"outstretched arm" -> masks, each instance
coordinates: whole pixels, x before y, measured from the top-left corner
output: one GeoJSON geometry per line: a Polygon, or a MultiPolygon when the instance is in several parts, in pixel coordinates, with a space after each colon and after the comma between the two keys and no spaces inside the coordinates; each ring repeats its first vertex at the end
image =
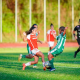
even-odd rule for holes
{"type": "Polygon", "coordinates": [[[24,33],[23,31],[23,41],[25,42],[27,40],[26,35],[25,31],[24,33]]]}
{"type": "Polygon", "coordinates": [[[37,43],[38,42],[42,44],[42,41],[41,41],[37,39],[37,43]]]}
{"type": "Polygon", "coordinates": [[[73,31],[73,34],[75,38],[76,40],[77,38],[76,34],[75,36],[75,31],[73,31]]]}
{"type": "Polygon", "coordinates": [[[66,30],[69,28],[67,27],[66,26],[63,34],[63,37],[66,33],[66,30]]]}
{"type": "Polygon", "coordinates": [[[56,38],[56,34],[53,33],[54,38],[56,38]]]}

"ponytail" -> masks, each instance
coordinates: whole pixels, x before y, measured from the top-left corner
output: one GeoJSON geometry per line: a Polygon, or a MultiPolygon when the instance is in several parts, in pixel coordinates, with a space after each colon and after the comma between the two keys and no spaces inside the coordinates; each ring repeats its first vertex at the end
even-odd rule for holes
{"type": "Polygon", "coordinates": [[[27,35],[33,32],[31,31],[37,27],[33,27],[33,26],[28,30],[30,31],[25,31],[26,35],[27,35]]]}

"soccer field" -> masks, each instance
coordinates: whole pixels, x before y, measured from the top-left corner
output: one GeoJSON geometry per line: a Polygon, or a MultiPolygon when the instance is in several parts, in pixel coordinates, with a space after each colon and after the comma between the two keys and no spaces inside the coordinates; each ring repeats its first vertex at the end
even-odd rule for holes
{"type": "MultiPolygon", "coordinates": [[[[35,58],[31,59],[28,59],[24,58],[20,60],[22,61],[18,62],[18,58],[19,54],[23,54],[26,55],[27,53],[27,52],[26,48],[0,48],[0,80],[80,80],[80,51],[78,54],[76,58],[75,59],[73,58],[74,52],[77,48],[73,48],[69,47],[70,48],[65,48],[63,53],[58,56],[54,58],[54,65],[56,69],[56,71],[50,72],[49,70],[43,71],[43,67],[42,65],[41,58],[39,58],[39,61],[37,65],[39,67],[36,69],[32,67],[34,66],[30,66],[26,67],[24,71],[22,69],[22,64],[25,63],[30,62],[28,61],[33,61],[34,59],[35,58]]],[[[48,48],[45,48],[43,47],[38,49],[40,50],[44,53],[45,57],[45,61],[49,60],[47,58],[47,56],[48,48]]]]}

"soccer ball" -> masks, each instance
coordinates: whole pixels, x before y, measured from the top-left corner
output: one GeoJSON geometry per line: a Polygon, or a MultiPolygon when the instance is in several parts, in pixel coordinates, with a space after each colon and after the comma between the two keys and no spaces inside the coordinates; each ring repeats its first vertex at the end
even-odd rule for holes
{"type": "Polygon", "coordinates": [[[44,64],[47,69],[50,69],[51,67],[51,65],[48,60],[47,62],[46,60],[45,64],[44,64]]]}

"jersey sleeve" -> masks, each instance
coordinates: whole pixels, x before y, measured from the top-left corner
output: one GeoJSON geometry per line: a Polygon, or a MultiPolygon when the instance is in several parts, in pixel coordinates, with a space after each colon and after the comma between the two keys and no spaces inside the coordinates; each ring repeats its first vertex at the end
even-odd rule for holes
{"type": "Polygon", "coordinates": [[[49,31],[48,29],[47,34],[50,34],[50,30],[49,31]]]}
{"type": "Polygon", "coordinates": [[[30,40],[30,35],[27,35],[27,39],[30,40]]]}
{"type": "Polygon", "coordinates": [[[59,36],[56,36],[56,40],[60,39],[59,38],[59,36]]]}
{"type": "Polygon", "coordinates": [[[63,32],[62,31],[61,36],[63,36],[63,32]]]}
{"type": "Polygon", "coordinates": [[[77,29],[77,25],[74,29],[75,32],[77,29]]]}

